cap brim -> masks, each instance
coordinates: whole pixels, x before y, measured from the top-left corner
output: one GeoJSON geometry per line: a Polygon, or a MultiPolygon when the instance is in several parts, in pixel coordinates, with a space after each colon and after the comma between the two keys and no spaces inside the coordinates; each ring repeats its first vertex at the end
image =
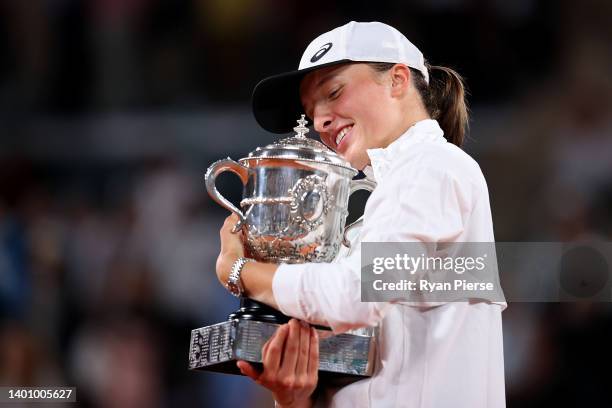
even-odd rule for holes
{"type": "Polygon", "coordinates": [[[342,60],[319,65],[305,69],[288,72],[268,77],[259,82],[254,89],[252,97],[252,109],[256,120],[261,127],[271,132],[280,134],[291,132],[292,128],[298,125],[296,122],[299,118],[301,114],[305,113],[301,102],[299,89],[301,82],[305,75],[317,69],[342,63],[349,61],[342,60]]]}

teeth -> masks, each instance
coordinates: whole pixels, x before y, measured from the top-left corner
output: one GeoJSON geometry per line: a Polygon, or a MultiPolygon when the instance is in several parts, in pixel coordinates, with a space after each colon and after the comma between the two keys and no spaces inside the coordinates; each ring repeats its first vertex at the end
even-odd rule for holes
{"type": "Polygon", "coordinates": [[[338,146],[344,137],[352,128],[352,126],[348,126],[344,128],[338,133],[338,134],[336,138],[336,146],[338,146]]]}

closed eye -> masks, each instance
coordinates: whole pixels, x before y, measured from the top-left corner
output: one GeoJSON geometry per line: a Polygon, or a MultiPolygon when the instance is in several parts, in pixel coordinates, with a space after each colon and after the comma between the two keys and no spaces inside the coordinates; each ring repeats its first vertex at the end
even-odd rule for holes
{"type": "Polygon", "coordinates": [[[336,87],[329,95],[329,99],[334,99],[338,97],[342,88],[343,87],[336,87]]]}

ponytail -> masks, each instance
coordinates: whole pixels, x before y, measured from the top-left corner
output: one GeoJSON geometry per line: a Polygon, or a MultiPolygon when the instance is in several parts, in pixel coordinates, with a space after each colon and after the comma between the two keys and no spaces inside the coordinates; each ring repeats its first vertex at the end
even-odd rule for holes
{"type": "Polygon", "coordinates": [[[437,66],[428,66],[429,74],[429,102],[427,108],[432,118],[438,121],[448,141],[460,147],[463,145],[463,142],[468,125],[468,109],[465,99],[465,87],[463,83],[463,78],[455,71],[449,68],[437,66]]]}
{"type": "MultiPolygon", "coordinates": [[[[440,66],[432,66],[425,62],[429,75],[429,85],[422,74],[418,69],[410,68],[413,84],[420,95],[426,110],[432,119],[437,120],[447,141],[461,147],[463,143],[468,125],[469,114],[465,98],[465,87],[462,77],[455,71],[449,68],[440,66]]],[[[369,63],[377,72],[383,72],[392,68],[396,64],[390,63],[369,63]]]]}
{"type": "Polygon", "coordinates": [[[421,77],[426,87],[426,91],[421,93],[422,98],[431,117],[437,120],[444,132],[445,138],[450,142],[460,147],[462,146],[468,125],[468,109],[465,98],[465,89],[462,77],[455,71],[449,68],[440,66],[431,66],[426,63],[429,73],[429,85],[427,86],[420,72],[413,69],[410,71],[416,71],[421,77]]]}

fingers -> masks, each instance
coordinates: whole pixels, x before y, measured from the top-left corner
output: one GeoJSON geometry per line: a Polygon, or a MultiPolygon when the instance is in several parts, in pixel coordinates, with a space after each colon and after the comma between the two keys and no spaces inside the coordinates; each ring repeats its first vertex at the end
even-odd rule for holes
{"type": "Polygon", "coordinates": [[[221,248],[219,257],[217,262],[217,266],[222,268],[222,272],[228,273],[232,263],[238,258],[245,255],[243,254],[245,253],[241,234],[235,234],[231,232],[234,226],[239,220],[238,215],[232,214],[225,219],[224,223],[219,232],[221,248]],[[228,269],[227,271],[223,268],[228,269]]]}
{"type": "Polygon", "coordinates": [[[235,223],[239,221],[239,217],[236,214],[232,213],[225,219],[225,223],[231,226],[235,225],[235,223]]]}
{"type": "Polygon", "coordinates": [[[291,319],[287,325],[288,329],[287,342],[286,340],[283,355],[283,359],[279,374],[282,377],[289,378],[293,378],[295,374],[295,371],[298,358],[300,342],[300,325],[296,319],[291,319]]]}
{"type": "Polygon", "coordinates": [[[232,213],[226,220],[228,231],[233,234],[234,234],[238,233],[241,229],[242,224],[240,223],[240,219],[237,215],[232,213]]]}
{"type": "Polygon", "coordinates": [[[238,216],[237,215],[232,213],[230,216],[226,217],[226,218],[222,227],[220,231],[220,235],[222,236],[225,234],[232,233],[233,229],[238,222],[240,221],[238,216]]]}
{"type": "Polygon", "coordinates": [[[268,352],[269,345],[275,336],[278,331],[278,328],[277,331],[267,340],[262,349],[262,361],[263,361],[268,352]]]}
{"type": "MultiPolygon", "coordinates": [[[[242,374],[249,377],[257,382],[261,378],[262,372],[258,371],[254,366],[247,362],[242,360],[237,361],[237,366],[242,374]]],[[[269,348],[270,345],[280,331],[280,327],[276,331],[266,342],[262,348],[262,362],[266,363],[270,361],[267,357],[269,348]]]]}
{"type": "Polygon", "coordinates": [[[292,401],[308,399],[316,387],[318,380],[319,356],[319,337],[315,330],[295,319],[291,319],[288,324],[281,325],[262,347],[263,372],[259,372],[251,365],[243,361],[237,363],[241,373],[253,379],[260,385],[271,390],[276,401],[292,401]]]}
{"type": "Polygon", "coordinates": [[[281,326],[280,325],[277,329],[268,340],[267,340],[262,348],[262,352],[261,356],[262,363],[269,360],[267,360],[268,350],[271,343],[277,335],[280,330],[281,326]]]}
{"type": "Polygon", "coordinates": [[[319,359],[319,337],[315,328],[310,328],[311,331],[309,353],[308,368],[308,377],[315,379],[315,384],[318,377],[319,359]]]}
{"type": "Polygon", "coordinates": [[[311,331],[307,323],[303,322],[299,324],[300,328],[300,335],[298,357],[296,367],[296,374],[298,377],[307,375],[307,372],[310,354],[310,343],[311,331]]]}
{"type": "Polygon", "coordinates": [[[263,355],[263,363],[266,371],[277,372],[279,368],[289,328],[288,325],[282,325],[277,330],[274,336],[267,342],[262,351],[263,355]]]}
{"type": "Polygon", "coordinates": [[[247,362],[241,360],[237,362],[237,365],[240,371],[243,375],[247,376],[255,381],[256,381],[260,378],[259,377],[261,374],[257,369],[247,362]]]}

